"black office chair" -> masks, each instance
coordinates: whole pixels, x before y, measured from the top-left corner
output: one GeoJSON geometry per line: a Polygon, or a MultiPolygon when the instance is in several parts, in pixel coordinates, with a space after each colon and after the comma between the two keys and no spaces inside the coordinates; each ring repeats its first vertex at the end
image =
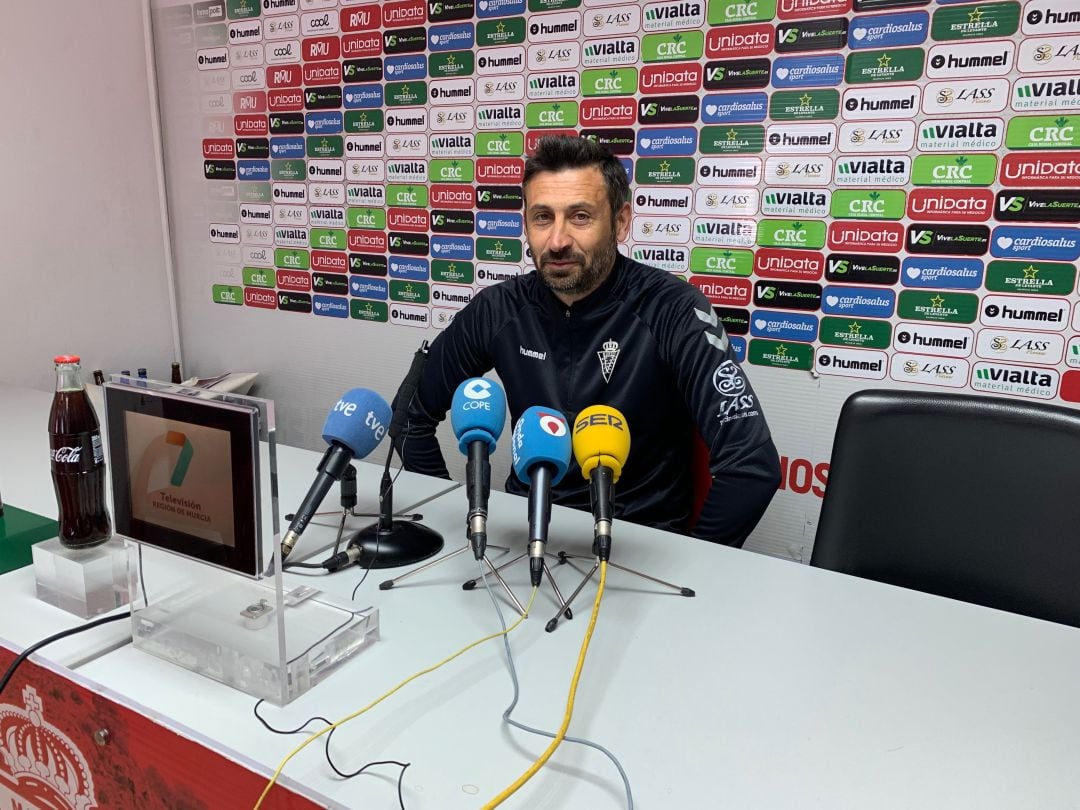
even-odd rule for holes
{"type": "Polygon", "coordinates": [[[1012,399],[887,390],[865,390],[852,395],[843,406],[837,426],[830,470],[810,565],[930,593],[1080,627],[1080,413],[1063,407],[1012,399]]]}

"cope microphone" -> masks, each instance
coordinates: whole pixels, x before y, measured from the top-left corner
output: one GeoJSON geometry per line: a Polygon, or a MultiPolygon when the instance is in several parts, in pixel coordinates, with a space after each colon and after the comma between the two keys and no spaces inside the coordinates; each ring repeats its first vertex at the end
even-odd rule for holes
{"type": "Polygon", "coordinates": [[[308,492],[297,510],[281,543],[282,560],[288,556],[304,531],[333,483],[340,480],[353,459],[361,459],[374,450],[386,433],[391,420],[391,410],[385,400],[375,392],[364,388],[357,388],[349,391],[340,398],[327,416],[322,435],[329,446],[317,468],[317,475],[308,492]]]}
{"type": "Polygon", "coordinates": [[[504,427],[506,403],[504,391],[498,383],[480,377],[465,380],[454,393],[451,409],[451,424],[461,452],[467,456],[466,471],[468,505],[467,534],[477,560],[483,559],[487,541],[486,521],[488,510],[491,472],[489,458],[504,427]]]}
{"type": "Polygon", "coordinates": [[[543,575],[544,559],[551,508],[551,487],[559,482],[565,474],[571,457],[571,441],[569,428],[563,415],[552,408],[533,406],[524,411],[515,426],[512,441],[512,461],[515,474],[524,483],[530,484],[529,499],[529,542],[530,576],[533,587],[539,586],[543,575]]]}
{"type": "Polygon", "coordinates": [[[590,483],[590,497],[594,522],[594,540],[598,559],[605,561],[609,560],[611,545],[611,527],[613,519],[612,500],[612,486],[618,481],[630,450],[630,436],[624,415],[616,409],[605,405],[596,405],[585,409],[579,413],[574,425],[572,442],[574,455],[585,477],[590,483]]]}

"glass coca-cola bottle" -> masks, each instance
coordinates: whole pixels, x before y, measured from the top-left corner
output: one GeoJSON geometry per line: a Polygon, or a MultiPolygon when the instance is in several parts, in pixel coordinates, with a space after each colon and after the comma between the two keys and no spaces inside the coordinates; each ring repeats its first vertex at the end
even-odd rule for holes
{"type": "Polygon", "coordinates": [[[105,501],[105,462],[98,420],[81,380],[80,357],[71,355],[55,357],[56,387],[49,417],[50,449],[52,475],[59,508],[60,542],[68,548],[83,548],[98,545],[111,537],[111,523],[105,501]]]}

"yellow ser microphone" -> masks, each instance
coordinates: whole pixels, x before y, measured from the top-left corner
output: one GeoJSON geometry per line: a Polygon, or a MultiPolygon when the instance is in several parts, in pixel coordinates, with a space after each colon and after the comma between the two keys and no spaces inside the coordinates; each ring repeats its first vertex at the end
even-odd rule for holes
{"type": "Polygon", "coordinates": [[[630,450],[630,433],[625,417],[615,408],[604,405],[595,405],[582,410],[575,420],[572,439],[573,452],[585,478],[590,481],[590,496],[594,522],[594,549],[601,560],[606,561],[610,558],[612,515],[612,487],[619,479],[630,450]]]}

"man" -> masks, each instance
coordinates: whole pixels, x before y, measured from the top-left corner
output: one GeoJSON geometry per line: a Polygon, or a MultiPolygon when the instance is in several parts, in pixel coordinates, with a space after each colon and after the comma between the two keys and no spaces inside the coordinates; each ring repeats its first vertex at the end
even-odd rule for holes
{"type": "MultiPolygon", "coordinates": [[[[664,271],[629,260],[617,252],[617,242],[627,238],[631,221],[628,180],[621,164],[607,149],[580,137],[552,136],[541,139],[524,172],[525,231],[537,270],[481,291],[434,342],[412,405],[403,456],[408,470],[448,477],[435,434],[436,423],[444,418],[459,382],[495,369],[505,386],[512,424],[528,406],[543,405],[562,411],[572,425],[578,411],[595,404],[608,404],[624,413],[631,436],[631,451],[616,490],[616,517],[686,534],[691,528],[692,492],[691,448],[696,429],[708,447],[712,484],[692,534],[713,541],[740,547],[762,515],[779,483],[779,462],[762,410],[707,299],[694,287],[664,271]]],[[[554,502],[589,510],[588,486],[575,463],[553,492],[554,502]]],[[[510,474],[506,491],[525,495],[527,487],[510,474]]]]}

